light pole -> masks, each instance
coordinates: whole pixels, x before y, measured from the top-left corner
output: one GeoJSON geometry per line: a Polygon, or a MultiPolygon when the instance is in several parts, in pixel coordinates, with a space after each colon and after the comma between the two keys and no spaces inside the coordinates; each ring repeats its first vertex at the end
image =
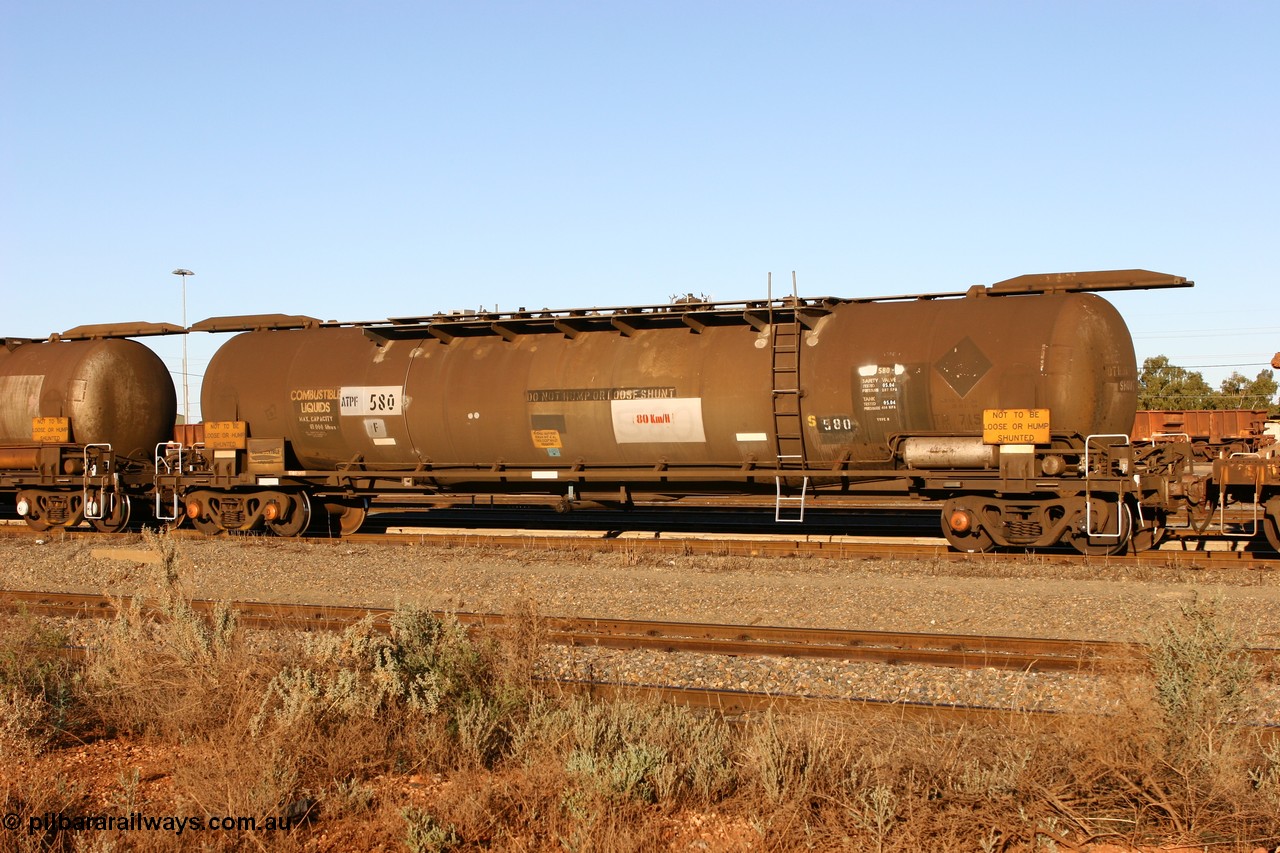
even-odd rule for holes
{"type": "Polygon", "coordinates": [[[184,424],[189,424],[189,404],[187,354],[187,344],[186,289],[186,277],[194,275],[193,271],[183,268],[172,270],[172,274],[182,277],[182,324],[183,328],[182,357],[183,399],[183,412],[184,424]]]}

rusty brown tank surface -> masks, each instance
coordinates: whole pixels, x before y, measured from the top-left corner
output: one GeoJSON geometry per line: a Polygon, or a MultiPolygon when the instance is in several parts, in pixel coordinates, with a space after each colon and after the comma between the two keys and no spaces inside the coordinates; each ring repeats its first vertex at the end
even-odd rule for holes
{"type": "Polygon", "coordinates": [[[207,421],[246,421],[249,436],[287,438],[291,466],[327,470],[358,459],[367,471],[453,463],[531,468],[530,479],[553,478],[552,469],[575,466],[736,465],[798,459],[806,466],[895,467],[891,439],[907,436],[959,437],[961,456],[982,452],[983,410],[1011,407],[1048,409],[1054,434],[1129,433],[1136,406],[1136,368],[1130,335],[1119,313],[1100,296],[1077,292],[1001,295],[976,287],[965,296],[887,301],[817,300],[791,310],[740,312],[736,322],[699,306],[521,315],[488,323],[400,322],[384,330],[347,326],[244,332],[221,346],[206,371],[201,404],[207,421]]]}
{"type": "Polygon", "coordinates": [[[33,440],[33,418],[66,418],[69,422],[68,441],[80,444],[110,444],[115,454],[150,459],[157,443],[169,439],[176,412],[174,385],[162,360],[146,346],[126,338],[24,343],[10,350],[0,347],[0,444],[29,445],[33,440]]]}

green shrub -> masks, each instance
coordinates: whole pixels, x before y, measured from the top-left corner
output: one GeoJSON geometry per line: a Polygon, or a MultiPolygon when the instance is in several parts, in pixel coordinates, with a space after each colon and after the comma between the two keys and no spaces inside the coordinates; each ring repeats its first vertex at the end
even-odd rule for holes
{"type": "Polygon", "coordinates": [[[1172,765],[1186,771],[1210,768],[1216,757],[1231,746],[1237,737],[1237,723],[1253,701],[1258,670],[1246,654],[1243,643],[1233,630],[1220,620],[1214,606],[1194,601],[1182,606],[1181,621],[1164,626],[1149,641],[1149,659],[1154,682],[1155,700],[1160,711],[1167,759],[1172,765]]]}

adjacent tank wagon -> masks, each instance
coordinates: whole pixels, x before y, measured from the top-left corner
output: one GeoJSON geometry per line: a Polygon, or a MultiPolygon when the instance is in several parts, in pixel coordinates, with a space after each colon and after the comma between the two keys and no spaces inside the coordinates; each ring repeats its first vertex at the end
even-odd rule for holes
{"type": "Polygon", "coordinates": [[[133,498],[152,481],[151,461],[158,446],[171,438],[176,409],[174,387],[164,363],[144,344],[115,335],[181,332],[180,327],[111,327],[80,327],[47,341],[7,339],[0,348],[0,490],[15,492],[16,507],[33,527],[72,526],[85,518],[102,530],[124,529],[133,513],[133,498]]]}

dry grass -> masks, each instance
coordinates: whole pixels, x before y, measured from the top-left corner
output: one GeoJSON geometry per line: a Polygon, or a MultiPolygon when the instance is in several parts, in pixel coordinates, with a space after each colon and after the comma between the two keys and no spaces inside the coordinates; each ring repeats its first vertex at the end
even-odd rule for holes
{"type": "Polygon", "coordinates": [[[1210,609],[1193,608],[1154,636],[1152,660],[1128,685],[1129,707],[1105,721],[1020,719],[1002,728],[932,725],[858,714],[821,718],[766,714],[740,724],[684,708],[627,701],[602,703],[535,690],[532,675],[543,631],[532,604],[518,604],[512,627],[473,638],[454,622],[402,609],[386,634],[365,622],[337,635],[317,635],[266,647],[224,614],[207,621],[185,605],[175,542],[158,536],[151,543],[163,556],[152,597],[168,618],[152,623],[131,609],[98,633],[86,663],[71,666],[56,653],[66,638],[31,618],[11,619],[0,636],[0,795],[6,812],[83,815],[142,808],[151,814],[240,815],[289,819],[289,831],[183,835],[154,832],[12,833],[4,840],[20,850],[292,850],[570,850],[707,849],[909,851],[940,849],[987,851],[1064,850],[1092,841],[1213,843],[1218,851],[1280,845],[1280,746],[1264,744],[1235,723],[1248,708],[1254,675],[1210,609]],[[95,795],[58,761],[67,746],[100,737],[123,738],[169,753],[164,802],[139,805],[137,773],[98,781],[95,795]]]}

